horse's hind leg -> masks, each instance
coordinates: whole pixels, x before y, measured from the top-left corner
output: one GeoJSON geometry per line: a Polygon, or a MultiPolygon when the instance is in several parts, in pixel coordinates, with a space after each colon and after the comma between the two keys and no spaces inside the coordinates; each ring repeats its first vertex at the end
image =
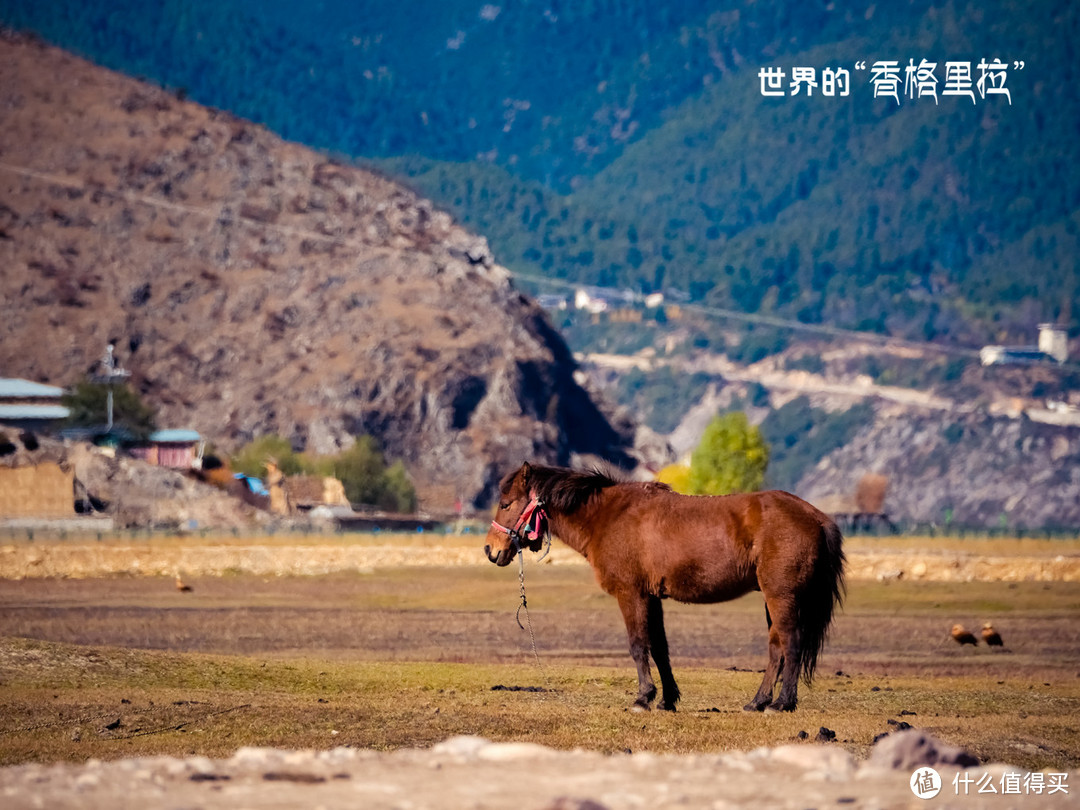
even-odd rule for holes
{"type": "Polygon", "coordinates": [[[767,615],[771,620],[769,640],[770,652],[769,663],[761,689],[753,701],[756,705],[760,698],[766,701],[757,707],[774,711],[792,711],[796,708],[800,655],[800,635],[796,617],[796,608],[791,598],[766,597],[767,615]],[[781,680],[781,689],[775,701],[767,703],[769,696],[764,690],[773,690],[778,674],[781,680]]]}
{"type": "Polygon", "coordinates": [[[664,625],[662,603],[658,596],[648,596],[647,625],[652,657],[656,664],[662,687],[662,697],[657,705],[657,709],[675,711],[680,692],[673,676],[670,664],[669,652],[664,625]]]}
{"type": "Polygon", "coordinates": [[[776,700],[768,706],[769,710],[784,711],[794,711],[797,704],[797,692],[801,654],[801,636],[797,623],[793,619],[781,629],[781,642],[783,646],[783,664],[781,677],[782,685],[776,700]]]}
{"type": "Polygon", "coordinates": [[[781,667],[784,662],[780,632],[774,624],[767,604],[766,606],[766,620],[769,631],[768,636],[768,642],[769,660],[760,687],[752,700],[744,706],[744,710],[751,711],[763,711],[772,701],[773,690],[780,674],[781,667]]]}
{"type": "Polygon", "coordinates": [[[634,704],[634,710],[649,710],[657,691],[651,675],[649,660],[648,608],[646,598],[638,593],[619,593],[616,598],[622,612],[627,631],[631,655],[637,667],[639,692],[634,704]]]}

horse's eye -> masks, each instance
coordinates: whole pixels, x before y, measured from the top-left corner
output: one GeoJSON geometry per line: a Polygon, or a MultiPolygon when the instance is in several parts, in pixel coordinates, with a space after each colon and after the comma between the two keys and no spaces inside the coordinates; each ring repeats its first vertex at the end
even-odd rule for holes
{"type": "Polygon", "coordinates": [[[500,502],[499,507],[501,510],[505,510],[509,508],[511,504],[508,502],[504,503],[500,502]]]}

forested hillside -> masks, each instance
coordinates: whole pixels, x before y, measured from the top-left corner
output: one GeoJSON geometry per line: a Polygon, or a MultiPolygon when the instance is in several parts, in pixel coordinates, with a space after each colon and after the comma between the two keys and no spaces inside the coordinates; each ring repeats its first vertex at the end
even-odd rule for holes
{"type": "Polygon", "coordinates": [[[397,165],[419,176],[422,187],[486,234],[511,266],[538,275],[651,291],[673,286],[713,305],[908,337],[973,345],[989,340],[1030,342],[1035,321],[1059,319],[1076,329],[1080,210],[1076,137],[1080,116],[1077,99],[1056,76],[1077,76],[1066,31],[1080,33],[1076,8],[1037,16],[989,3],[984,13],[970,16],[951,7],[892,29],[888,26],[771,61],[783,65],[848,66],[860,58],[962,59],[999,58],[1026,63],[1008,74],[1012,105],[1004,97],[917,99],[876,99],[864,78],[848,98],[763,98],[754,70],[742,70],[667,111],[666,119],[569,196],[543,190],[494,169],[479,175],[468,166],[404,161],[397,165]]]}
{"type": "Polygon", "coordinates": [[[1058,319],[1078,332],[1080,191],[1077,170],[1080,99],[1073,45],[1080,33],[1080,9],[1064,1],[1031,6],[1012,0],[882,3],[733,2],[722,8],[702,0],[666,4],[629,0],[500,4],[453,1],[428,4],[325,1],[300,7],[277,0],[175,0],[149,5],[126,0],[0,0],[0,20],[131,74],[146,76],[194,99],[265,123],[283,136],[400,174],[490,239],[498,259],[520,274],[649,291],[674,288],[713,305],[924,339],[974,345],[990,339],[1029,343],[1035,322],[1058,319]],[[762,96],[758,68],[800,66],[849,70],[850,95],[762,96]],[[874,98],[873,63],[895,59],[900,70],[923,59],[936,63],[937,96],[874,98]],[[978,90],[979,61],[1001,59],[1008,96],[978,90]],[[945,96],[947,60],[971,64],[972,94],[945,96]]]}

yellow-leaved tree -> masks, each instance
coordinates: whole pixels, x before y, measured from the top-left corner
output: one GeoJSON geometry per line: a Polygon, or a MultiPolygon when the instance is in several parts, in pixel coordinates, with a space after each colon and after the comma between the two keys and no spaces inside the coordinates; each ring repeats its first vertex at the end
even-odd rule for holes
{"type": "Polygon", "coordinates": [[[769,459],[769,449],[758,428],[750,424],[743,412],[729,412],[715,416],[706,429],[700,443],[692,455],[689,470],[688,492],[692,494],[718,495],[756,491],[762,488],[769,459]]]}

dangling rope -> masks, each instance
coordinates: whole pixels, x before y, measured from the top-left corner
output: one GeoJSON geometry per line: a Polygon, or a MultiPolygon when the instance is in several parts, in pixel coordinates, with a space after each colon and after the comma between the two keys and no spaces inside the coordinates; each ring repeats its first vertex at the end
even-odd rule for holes
{"type": "Polygon", "coordinates": [[[535,662],[540,670],[543,680],[547,685],[547,676],[546,671],[539,657],[534,633],[528,608],[525,586],[524,565],[524,555],[519,550],[519,565],[520,603],[515,614],[515,619],[522,630],[527,628],[520,622],[520,614],[523,609],[525,613],[527,627],[530,637],[531,647],[535,662]]]}
{"type": "Polygon", "coordinates": [[[524,551],[531,546],[534,551],[539,551],[540,547],[535,543],[542,543],[544,548],[543,553],[537,561],[542,561],[550,551],[551,537],[547,516],[542,500],[533,492],[530,501],[523,510],[512,528],[492,520],[492,527],[507,535],[512,549],[516,551],[519,561],[520,602],[515,613],[515,619],[520,629],[528,629],[534,659],[541,672],[546,683],[546,673],[539,656],[527,602],[524,571],[524,551]],[[520,614],[524,610],[526,618],[526,626],[521,623],[520,614]]]}

